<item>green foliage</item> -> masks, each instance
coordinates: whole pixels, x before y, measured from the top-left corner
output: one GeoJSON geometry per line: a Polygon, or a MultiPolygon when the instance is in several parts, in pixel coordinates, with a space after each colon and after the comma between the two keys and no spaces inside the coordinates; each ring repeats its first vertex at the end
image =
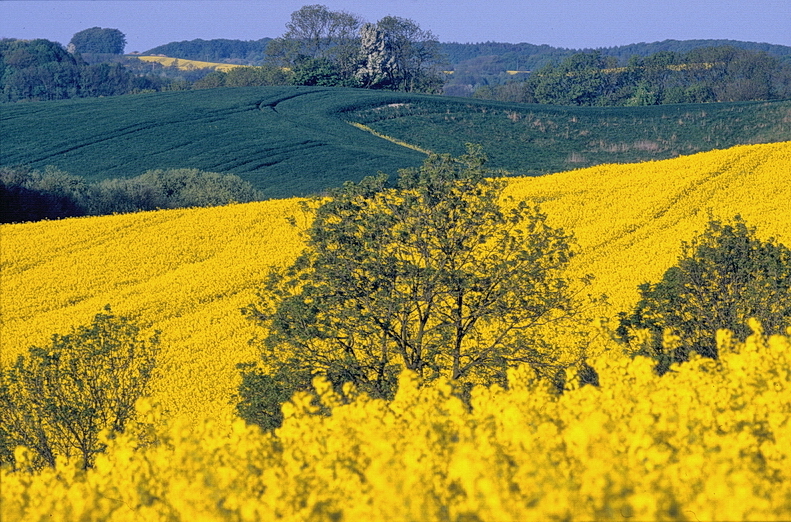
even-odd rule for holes
{"type": "Polygon", "coordinates": [[[170,57],[200,61],[228,63],[240,63],[246,65],[260,65],[265,56],[266,47],[272,38],[264,38],[256,41],[247,41],[224,39],[213,39],[209,40],[197,39],[186,41],[173,42],[147,50],[142,54],[149,55],[162,55],[170,57]]]}
{"type": "Polygon", "coordinates": [[[4,39],[0,42],[0,102],[35,99],[42,100],[50,100],[68,98],[77,96],[81,64],[59,44],[41,39],[28,41],[4,39]]]}
{"type": "Polygon", "coordinates": [[[310,86],[331,86],[354,87],[357,83],[353,77],[345,77],[338,65],[325,58],[314,58],[304,57],[297,62],[293,70],[293,75],[291,81],[293,85],[310,86]]]}
{"type": "Polygon", "coordinates": [[[73,47],[74,51],[80,53],[96,53],[123,54],[126,43],[125,35],[120,30],[107,28],[94,27],[79,32],[73,35],[69,45],[73,47]]]}
{"type": "Polygon", "coordinates": [[[551,64],[541,69],[530,79],[534,80],[533,97],[535,102],[543,104],[568,105],[596,105],[604,90],[605,78],[602,70],[616,65],[613,61],[605,59],[598,50],[594,52],[575,54],[567,58],[557,67],[551,64]]]}
{"type": "Polygon", "coordinates": [[[499,199],[505,183],[487,178],[491,173],[484,168],[485,159],[479,147],[469,146],[467,154],[455,159],[448,155],[431,155],[420,168],[401,170],[396,188],[387,186],[384,174],[344,185],[327,200],[315,200],[315,220],[305,232],[307,247],[290,268],[273,271],[259,293],[259,300],[243,310],[248,317],[264,326],[268,334],[262,345],[263,361],[278,361],[286,354],[304,373],[324,373],[337,380],[352,382],[361,390],[382,398],[392,394],[400,368],[411,369],[427,381],[443,376],[459,382],[505,383],[506,369],[520,363],[531,363],[539,374],[554,375],[558,368],[552,350],[533,334],[537,326],[573,318],[580,308],[562,272],[573,255],[569,235],[546,224],[546,215],[522,202],[501,207],[499,199]]]}
{"type": "Polygon", "coordinates": [[[97,314],[91,324],[77,328],[67,335],[54,335],[47,347],[32,347],[11,366],[3,369],[0,378],[0,463],[14,463],[14,448],[25,445],[35,453],[34,467],[54,466],[57,457],[78,458],[84,469],[91,466],[96,454],[104,448],[99,432],[106,430],[111,434],[121,432],[134,414],[135,401],[146,394],[159,350],[157,334],[146,340],[141,336],[140,327],[128,318],[113,315],[108,305],[103,313],[97,314]]]}
{"type": "Polygon", "coordinates": [[[196,81],[193,85],[193,89],[212,89],[226,86],[226,81],[227,73],[217,70],[216,70],[209,73],[202,78],[196,81]]]}
{"type": "Polygon", "coordinates": [[[262,200],[263,195],[238,176],[188,169],[153,170],[133,178],[103,180],[97,183],[90,183],[82,178],[48,167],[43,173],[24,169],[0,168],[0,194],[3,198],[4,205],[0,215],[0,223],[32,221],[90,215],[103,215],[169,208],[204,207],[262,200]]]}
{"type": "Polygon", "coordinates": [[[561,105],[603,106],[691,103],[785,99],[791,98],[791,65],[765,52],[740,49],[729,46],[695,48],[684,54],[664,50],[646,57],[634,56],[623,67],[616,58],[606,56],[600,51],[577,53],[567,57],[558,64],[550,62],[521,82],[492,87],[487,86],[475,92],[475,96],[484,99],[561,105]]]}
{"type": "Polygon", "coordinates": [[[412,92],[439,93],[444,79],[437,72],[442,59],[437,38],[429,31],[423,30],[412,20],[391,16],[384,17],[375,26],[382,40],[371,48],[363,45],[361,30],[367,30],[373,24],[363,24],[361,17],[342,11],[331,11],[327,6],[317,4],[304,6],[292,14],[285,34],[268,45],[267,52],[273,63],[294,69],[294,84],[310,86],[360,86],[412,92]],[[373,70],[383,73],[374,81],[367,81],[373,70]]]}
{"type": "MultiPolygon", "coordinates": [[[[528,75],[551,63],[557,64],[579,52],[572,49],[522,43],[517,44],[492,42],[462,44],[458,43],[440,43],[441,53],[447,55],[453,74],[448,77],[443,89],[444,94],[461,96],[482,95],[487,99],[525,102],[530,100],[523,94],[530,86],[522,80],[528,75]],[[520,71],[517,75],[506,74],[506,71],[520,71]]],[[[731,47],[756,53],[765,53],[791,65],[791,46],[729,40],[666,40],[659,42],[631,44],[597,50],[607,59],[615,59],[620,66],[625,66],[633,59],[640,59],[662,52],[668,52],[681,55],[699,48],[714,47],[731,47]]]]}
{"type": "Polygon", "coordinates": [[[89,65],[78,55],[74,56],[66,51],[60,44],[41,39],[28,41],[22,40],[2,39],[0,43],[0,102],[31,101],[45,101],[84,97],[111,96],[150,89],[160,89],[162,82],[157,78],[133,74],[121,64],[98,63],[89,65]]]}
{"type": "Polygon", "coordinates": [[[291,83],[292,74],[279,67],[271,66],[249,66],[247,67],[237,67],[230,70],[225,74],[223,86],[228,87],[247,87],[264,86],[287,85],[291,83]]]}
{"type": "Polygon", "coordinates": [[[283,421],[282,404],[290,400],[296,391],[312,391],[312,376],[308,371],[296,365],[286,363],[278,366],[277,370],[270,374],[263,371],[253,363],[244,363],[237,366],[241,373],[242,380],[238,390],[236,410],[240,417],[249,423],[257,425],[266,430],[270,430],[280,427],[283,421]]]}
{"type": "Polygon", "coordinates": [[[378,171],[391,172],[420,165],[426,155],[355,128],[346,122],[360,122],[383,134],[437,153],[464,154],[464,143],[481,143],[491,159],[487,165],[514,175],[538,175],[606,163],[625,163],[662,159],[741,144],[791,140],[791,122],[786,118],[791,102],[720,104],[600,108],[525,105],[377,90],[309,87],[272,87],[200,90],[4,106],[0,118],[4,131],[0,165],[42,170],[48,165],[82,176],[87,181],[138,176],[148,170],[190,168],[238,175],[269,197],[288,197],[315,194],[378,171]]]}
{"type": "Polygon", "coordinates": [[[49,166],[43,173],[24,169],[0,168],[0,199],[4,203],[0,212],[0,223],[35,221],[45,219],[55,219],[85,215],[86,211],[82,204],[88,189],[84,179],[69,174],[49,166]]]}
{"type": "Polygon", "coordinates": [[[131,212],[164,208],[206,207],[260,200],[264,197],[248,183],[234,175],[200,171],[196,169],[151,170],[134,178],[125,179],[103,180],[97,184],[91,200],[86,205],[91,215],[99,215],[117,212],[131,212]]]}
{"type": "Polygon", "coordinates": [[[440,51],[439,44],[436,36],[429,31],[422,30],[415,21],[393,16],[387,16],[377,22],[376,27],[384,36],[384,46],[391,65],[385,68],[386,81],[382,83],[382,87],[408,92],[420,92],[433,93],[440,92],[444,80],[441,76],[440,66],[445,62],[444,58],[440,51]]]}
{"type": "Polygon", "coordinates": [[[359,53],[359,31],[362,21],[359,16],[343,11],[332,11],[326,6],[318,4],[304,6],[291,14],[290,20],[286,25],[287,31],[280,37],[272,41],[267,47],[268,58],[273,64],[293,69],[295,73],[294,85],[345,86],[352,86],[359,53]],[[311,71],[310,66],[315,66],[317,70],[311,71]]]}
{"type": "Polygon", "coordinates": [[[704,232],[689,243],[682,243],[682,253],[677,264],[667,270],[661,281],[654,284],[646,283],[640,286],[641,298],[632,314],[622,313],[619,333],[624,340],[634,339],[636,329],[647,329],[650,334],[649,344],[643,349],[658,360],[658,371],[663,374],[672,363],[686,361],[692,351],[713,359],[718,356],[715,334],[719,329],[728,329],[742,341],[751,333],[747,321],[752,318],[759,320],[766,334],[784,333],[784,329],[791,326],[791,250],[772,239],[761,241],[754,230],[737,215],[731,224],[712,219],[704,232]],[[681,337],[674,340],[665,339],[665,332],[681,337]]]}

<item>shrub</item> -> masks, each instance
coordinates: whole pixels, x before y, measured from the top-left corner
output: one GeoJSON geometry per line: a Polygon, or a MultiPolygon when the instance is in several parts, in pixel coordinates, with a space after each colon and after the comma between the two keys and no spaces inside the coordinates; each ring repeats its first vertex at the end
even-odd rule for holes
{"type": "Polygon", "coordinates": [[[682,243],[682,253],[677,264],[667,270],[659,283],[640,285],[641,298],[632,314],[621,313],[619,334],[623,340],[633,340],[637,329],[647,329],[650,335],[645,351],[659,361],[657,371],[664,373],[672,363],[687,361],[692,350],[712,359],[718,357],[715,335],[718,329],[730,329],[738,339],[745,339],[750,333],[747,321],[751,318],[758,319],[767,333],[783,333],[784,328],[791,325],[791,250],[771,238],[765,241],[758,239],[754,228],[748,227],[740,216],[736,216],[731,224],[711,219],[705,231],[688,243],[682,243]]]}
{"type": "Polygon", "coordinates": [[[14,463],[14,449],[18,446],[26,446],[35,453],[33,467],[54,466],[58,456],[79,459],[84,469],[91,466],[96,454],[104,448],[99,436],[102,429],[114,433],[121,432],[134,413],[135,400],[146,394],[159,349],[157,334],[147,340],[142,338],[139,327],[128,318],[113,315],[108,305],[104,312],[97,314],[91,324],[77,328],[67,335],[54,334],[47,347],[32,347],[11,366],[0,373],[0,463],[14,463]]]}

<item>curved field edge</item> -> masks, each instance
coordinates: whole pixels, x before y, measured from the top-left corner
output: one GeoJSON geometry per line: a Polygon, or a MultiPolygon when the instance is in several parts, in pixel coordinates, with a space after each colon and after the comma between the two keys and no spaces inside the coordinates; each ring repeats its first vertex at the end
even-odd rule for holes
{"type": "Polygon", "coordinates": [[[540,175],[610,163],[632,163],[670,158],[745,144],[755,144],[787,141],[791,139],[791,101],[767,102],[668,105],[660,106],[603,108],[595,107],[572,107],[486,102],[474,100],[422,98],[355,111],[354,120],[392,141],[405,141],[415,148],[455,154],[463,154],[465,142],[481,144],[490,159],[490,166],[518,175],[540,175]]]}
{"type": "Polygon", "coordinates": [[[250,87],[154,93],[103,98],[4,105],[0,118],[3,130],[0,166],[22,165],[41,170],[49,164],[89,180],[135,176],[151,169],[191,168],[239,175],[272,199],[315,194],[380,171],[395,175],[398,169],[421,164],[425,151],[461,155],[467,142],[482,144],[494,167],[517,175],[537,175],[608,163],[626,163],[660,159],[738,145],[791,140],[791,101],[617,108],[568,107],[514,104],[457,98],[355,89],[308,87],[250,87]]]}
{"type": "MultiPolygon", "coordinates": [[[[148,328],[161,330],[164,349],[153,393],[173,415],[196,420],[206,416],[227,420],[233,413],[232,396],[238,384],[237,363],[255,359],[258,353],[247,341],[261,333],[242,318],[240,308],[255,300],[255,289],[270,267],[286,265],[296,257],[302,242],[286,218],[293,216],[304,225],[309,218],[300,212],[298,198],[203,209],[183,209],[0,226],[2,239],[1,266],[2,361],[6,364],[32,344],[44,344],[52,333],[67,332],[71,326],[86,323],[108,303],[119,313],[137,315],[148,328]]],[[[611,307],[595,313],[610,317],[637,301],[637,284],[658,278],[676,260],[682,242],[702,231],[710,216],[727,218],[740,213],[763,237],[774,236],[787,245],[791,244],[791,183],[791,143],[745,146],[655,162],[627,165],[607,165],[541,177],[510,179],[505,195],[541,204],[551,223],[575,233],[580,253],[571,267],[572,273],[596,275],[591,293],[610,295],[611,307]]]]}

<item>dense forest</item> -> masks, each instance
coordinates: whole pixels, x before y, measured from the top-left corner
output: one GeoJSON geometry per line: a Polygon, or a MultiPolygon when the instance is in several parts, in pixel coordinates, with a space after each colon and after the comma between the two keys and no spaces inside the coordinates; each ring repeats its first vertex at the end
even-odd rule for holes
{"type": "Polygon", "coordinates": [[[612,56],[607,56],[600,51],[573,54],[559,63],[549,63],[525,79],[495,86],[483,86],[475,90],[474,97],[503,101],[560,105],[605,106],[631,106],[664,104],[787,99],[791,96],[791,62],[785,62],[762,51],[752,51],[728,46],[695,48],[685,53],[661,51],[645,57],[633,55],[625,66],[612,56]]]}
{"type": "Polygon", "coordinates": [[[607,48],[578,50],[541,45],[488,42],[471,44],[449,43],[441,44],[442,51],[448,57],[449,69],[453,71],[444,87],[445,94],[460,96],[471,96],[480,87],[494,87],[521,81],[549,64],[557,64],[575,55],[597,53],[609,64],[613,64],[617,67],[624,67],[634,60],[662,53],[672,53],[680,56],[697,49],[726,47],[770,56],[779,60],[781,64],[791,65],[791,47],[786,46],[730,40],[665,40],[660,42],[632,44],[607,48]]]}
{"type": "Polygon", "coordinates": [[[140,75],[118,63],[107,62],[90,64],[78,54],[69,53],[62,45],[48,40],[38,39],[29,41],[23,40],[2,39],[0,43],[0,100],[5,102],[66,99],[70,98],[108,96],[163,89],[167,83],[164,79],[157,75],[140,75]]]}
{"type": "Polygon", "coordinates": [[[243,65],[261,65],[266,57],[265,53],[268,43],[273,39],[267,38],[253,41],[248,41],[225,39],[213,39],[209,40],[197,39],[186,41],[173,42],[150,49],[142,54],[149,55],[162,55],[184,59],[212,62],[233,63],[243,65]]]}

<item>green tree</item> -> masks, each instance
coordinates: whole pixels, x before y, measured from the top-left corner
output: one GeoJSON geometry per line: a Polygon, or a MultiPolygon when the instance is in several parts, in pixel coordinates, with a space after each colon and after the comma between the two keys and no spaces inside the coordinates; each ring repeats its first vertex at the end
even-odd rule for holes
{"type": "Polygon", "coordinates": [[[359,30],[362,24],[362,19],[356,15],[343,11],[332,11],[326,6],[318,4],[304,6],[291,14],[291,19],[286,25],[287,31],[280,37],[268,43],[266,52],[270,60],[274,60],[276,65],[295,67],[306,60],[326,60],[332,63],[341,77],[345,80],[353,77],[357,67],[359,48],[359,30]]]}
{"type": "Polygon", "coordinates": [[[54,100],[78,96],[79,80],[84,64],[70,54],[58,43],[40,39],[30,41],[3,39],[0,42],[0,101],[39,100],[54,100]]]}
{"type": "Polygon", "coordinates": [[[140,328],[128,318],[113,315],[108,305],[103,313],[97,314],[91,324],[77,328],[67,335],[54,335],[47,347],[32,347],[13,364],[0,373],[0,463],[14,463],[13,449],[18,446],[26,446],[36,454],[35,467],[52,466],[58,456],[80,459],[83,469],[91,466],[97,453],[104,449],[99,437],[100,431],[121,432],[134,414],[135,401],[147,392],[159,349],[157,334],[147,340],[142,338],[140,328]]]}
{"type": "Polygon", "coordinates": [[[389,396],[400,368],[415,370],[424,380],[444,376],[462,382],[504,382],[507,367],[520,363],[532,363],[538,372],[552,375],[557,369],[552,353],[534,332],[537,326],[571,317],[578,311],[570,284],[562,273],[573,254],[569,235],[548,225],[545,214],[523,202],[499,204],[505,182],[486,178],[492,174],[484,168],[485,159],[479,147],[469,146],[467,154],[455,159],[447,155],[431,155],[420,168],[402,170],[396,187],[388,187],[385,175],[367,178],[358,184],[348,183],[326,200],[319,200],[310,209],[315,218],[306,232],[307,247],[291,267],[271,272],[259,294],[260,299],[243,310],[247,316],[265,326],[268,333],[261,346],[265,364],[283,360],[292,373],[324,373],[336,384],[350,381],[374,395],[389,396]]]}
{"type": "Polygon", "coordinates": [[[268,65],[262,66],[252,66],[236,67],[229,70],[224,77],[224,86],[229,87],[288,85],[291,81],[292,74],[282,68],[268,65]]]}
{"type": "Polygon", "coordinates": [[[193,85],[193,89],[206,89],[223,87],[227,86],[225,85],[227,74],[224,72],[219,70],[215,70],[198,80],[193,85]]]}
{"type": "Polygon", "coordinates": [[[585,53],[578,53],[568,57],[556,66],[549,64],[537,72],[535,80],[534,95],[539,103],[565,105],[581,105],[585,106],[596,105],[603,93],[605,84],[605,68],[615,66],[612,62],[602,55],[600,51],[585,53]]]}
{"type": "Polygon", "coordinates": [[[68,47],[75,52],[82,53],[123,54],[126,43],[125,35],[120,30],[107,28],[93,27],[74,34],[68,47]]]}
{"type": "Polygon", "coordinates": [[[410,92],[439,92],[444,82],[440,67],[444,62],[437,37],[430,31],[421,29],[417,23],[412,20],[393,16],[387,16],[377,22],[376,28],[382,36],[385,57],[377,58],[377,62],[382,63],[386,81],[379,82],[381,87],[410,92]]]}
{"type": "Polygon", "coordinates": [[[310,391],[312,387],[312,376],[309,370],[294,361],[286,361],[277,365],[274,371],[270,373],[254,363],[243,363],[236,366],[241,372],[242,379],[238,389],[236,410],[240,417],[244,419],[249,423],[257,425],[266,430],[271,430],[280,426],[283,420],[282,405],[289,400],[298,391],[310,391]]]}
{"type": "Polygon", "coordinates": [[[331,61],[325,58],[311,58],[305,57],[297,62],[293,70],[291,81],[294,85],[315,86],[337,86],[354,87],[358,85],[354,77],[345,76],[337,65],[331,61]]]}
{"type": "Polygon", "coordinates": [[[682,253],[676,265],[667,270],[658,284],[645,283],[639,287],[641,297],[634,311],[629,314],[621,313],[620,337],[628,341],[634,339],[637,329],[647,329],[650,334],[649,344],[643,350],[658,360],[657,370],[663,374],[672,363],[687,361],[692,350],[706,357],[718,358],[715,332],[720,329],[729,329],[741,340],[751,333],[746,321],[751,318],[759,319],[767,333],[778,333],[791,324],[791,250],[773,239],[762,241],[756,235],[755,229],[748,227],[740,216],[736,216],[732,224],[712,219],[703,233],[688,243],[682,243],[682,253]],[[679,336],[680,340],[670,345],[662,340],[666,331],[679,336]]]}

